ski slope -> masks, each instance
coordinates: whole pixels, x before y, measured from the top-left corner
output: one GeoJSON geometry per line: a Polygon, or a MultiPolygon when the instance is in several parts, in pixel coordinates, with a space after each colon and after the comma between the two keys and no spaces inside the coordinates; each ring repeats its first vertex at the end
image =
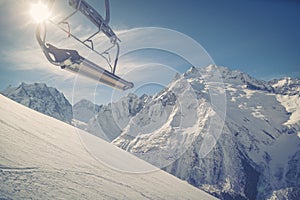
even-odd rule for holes
{"type": "Polygon", "coordinates": [[[0,94],[0,199],[101,199],[215,199],[215,198],[196,188],[160,170],[122,150],[98,138],[55,119],[44,115],[25,107],[6,98],[0,94]],[[127,173],[115,170],[94,157],[90,154],[82,144],[82,137],[93,144],[93,152],[97,152],[96,157],[103,159],[105,163],[112,163],[125,171],[134,171],[135,167],[139,171],[153,171],[148,173],[127,173]]]}

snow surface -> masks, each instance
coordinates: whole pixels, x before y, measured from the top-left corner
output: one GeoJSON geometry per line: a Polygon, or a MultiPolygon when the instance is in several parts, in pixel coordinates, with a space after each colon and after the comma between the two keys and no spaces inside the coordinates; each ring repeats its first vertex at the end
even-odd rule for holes
{"type": "Polygon", "coordinates": [[[276,95],[277,100],[285,107],[287,111],[291,113],[289,120],[285,123],[286,125],[293,124],[297,124],[297,122],[300,126],[300,106],[300,99],[299,95],[291,95],[293,96],[287,95],[276,95]]]}
{"type": "Polygon", "coordinates": [[[29,109],[6,98],[1,95],[0,98],[0,138],[0,193],[1,199],[77,199],[205,199],[215,199],[215,198],[196,188],[160,170],[122,150],[96,137],[62,122],[29,109]],[[108,163],[112,163],[116,166],[125,171],[153,171],[148,173],[134,174],[115,170],[110,167],[108,163]],[[89,152],[82,144],[82,140],[89,143],[89,152]],[[97,152],[96,157],[101,160],[94,159],[97,152]]]}

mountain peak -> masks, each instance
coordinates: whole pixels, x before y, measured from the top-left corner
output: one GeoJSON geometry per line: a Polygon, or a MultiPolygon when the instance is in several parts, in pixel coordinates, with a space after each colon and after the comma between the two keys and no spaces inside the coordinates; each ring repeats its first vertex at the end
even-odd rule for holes
{"type": "Polygon", "coordinates": [[[273,88],[275,93],[281,94],[296,95],[300,95],[300,79],[294,78],[294,79],[290,77],[284,77],[286,78],[279,79],[275,79],[268,82],[273,88]]]}
{"type": "Polygon", "coordinates": [[[190,69],[186,72],[190,74],[193,70],[193,74],[201,75],[214,72],[214,71],[218,71],[222,80],[225,84],[229,84],[237,86],[242,86],[245,88],[255,90],[262,90],[278,94],[286,94],[293,95],[300,94],[300,79],[296,78],[286,77],[278,79],[274,79],[268,82],[263,80],[258,79],[253,77],[248,74],[238,70],[233,70],[227,67],[214,65],[210,65],[202,68],[197,68],[201,73],[195,72],[196,69],[190,69]]]}
{"type": "Polygon", "coordinates": [[[99,112],[100,108],[100,106],[95,104],[89,100],[83,99],[78,102],[74,104],[73,109],[73,119],[75,119],[85,123],[89,123],[88,122],[92,117],[94,117],[97,112],[99,112]]]}
{"type": "Polygon", "coordinates": [[[45,83],[37,83],[29,84],[22,82],[19,86],[15,87],[10,86],[5,90],[1,93],[11,99],[37,111],[65,122],[70,123],[73,117],[72,111],[72,107],[68,100],[67,100],[63,94],[56,89],[52,87],[48,87],[45,83]]]}

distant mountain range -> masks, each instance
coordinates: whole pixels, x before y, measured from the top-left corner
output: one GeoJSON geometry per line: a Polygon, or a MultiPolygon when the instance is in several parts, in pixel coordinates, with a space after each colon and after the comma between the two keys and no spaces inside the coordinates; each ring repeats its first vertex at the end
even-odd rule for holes
{"type": "Polygon", "coordinates": [[[0,93],[5,96],[15,101],[24,105],[37,111],[65,122],[67,123],[71,123],[73,116],[72,110],[72,106],[62,93],[57,90],[57,89],[50,87],[43,83],[37,83],[31,84],[21,83],[19,86],[15,87],[10,86],[5,90],[0,93]]]}
{"type": "MultiPolygon", "coordinates": [[[[239,71],[234,71],[227,68],[212,65],[205,68],[192,68],[182,75],[177,75],[167,88],[153,96],[144,95],[140,97],[130,94],[111,104],[98,106],[86,100],[82,100],[73,106],[73,123],[95,135],[104,139],[184,180],[222,199],[300,199],[300,79],[285,78],[274,80],[268,82],[256,79],[239,71]],[[224,91],[224,104],[216,105],[215,97],[212,91],[224,91]],[[217,72],[224,83],[217,84],[208,77],[217,72]],[[208,154],[203,154],[204,145],[211,145],[205,148],[210,150],[208,154]],[[219,129],[220,136],[212,131],[219,129]],[[220,106],[224,105],[224,109],[220,106]]],[[[22,96],[28,97],[22,93],[21,97],[14,96],[20,102],[24,101],[22,96]]],[[[41,99],[48,99],[46,95],[41,99]]]]}

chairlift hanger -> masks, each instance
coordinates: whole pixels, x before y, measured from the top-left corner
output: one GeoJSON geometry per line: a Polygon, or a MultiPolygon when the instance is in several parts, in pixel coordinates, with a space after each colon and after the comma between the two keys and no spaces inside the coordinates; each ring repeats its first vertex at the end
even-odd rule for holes
{"type": "MultiPolygon", "coordinates": [[[[60,29],[68,34],[68,36],[73,38],[98,55],[105,59],[112,71],[108,71],[79,54],[77,50],[69,49],[61,49],[49,43],[46,43],[47,28],[45,22],[39,23],[36,30],[36,38],[48,61],[54,65],[59,66],[63,69],[70,71],[74,73],[78,73],[91,79],[98,81],[111,87],[122,90],[126,90],[134,87],[134,84],[121,78],[115,74],[118,61],[120,48],[119,44],[120,40],[109,25],[110,17],[110,13],[109,0],[105,0],[105,19],[90,5],[84,0],[68,0],[70,6],[74,8],[73,12],[57,23],[49,19],[47,20],[60,29]],[[86,39],[82,40],[71,33],[68,20],[78,12],[80,12],[96,26],[97,26],[98,30],[86,39]],[[94,47],[93,39],[99,32],[102,32],[109,38],[112,45],[102,52],[95,50],[94,47]],[[115,48],[116,50],[116,55],[112,63],[111,61],[110,56],[110,51],[115,48]]],[[[52,9],[55,0],[48,0],[48,7],[52,9]]]]}

